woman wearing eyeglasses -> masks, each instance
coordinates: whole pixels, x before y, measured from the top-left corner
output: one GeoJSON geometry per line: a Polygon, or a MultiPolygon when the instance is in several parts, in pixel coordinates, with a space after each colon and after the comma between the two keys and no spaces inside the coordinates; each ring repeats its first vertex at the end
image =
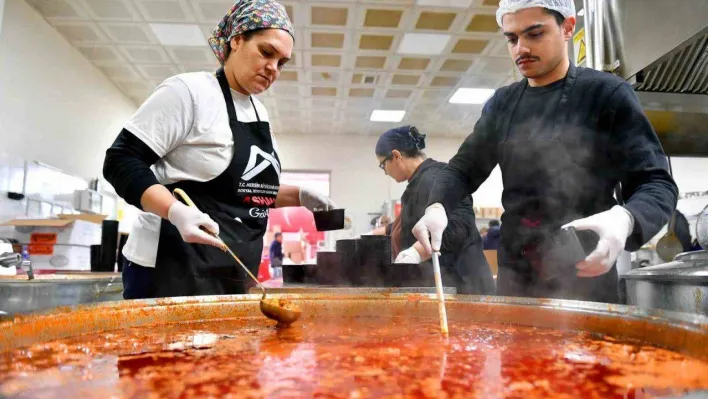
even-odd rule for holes
{"type": "MultiPolygon", "coordinates": [[[[394,247],[405,248],[396,257],[395,263],[414,263],[429,262],[430,256],[412,234],[413,227],[424,214],[428,196],[438,174],[446,164],[426,157],[422,150],[425,148],[425,136],[412,126],[404,126],[384,132],[379,139],[375,151],[380,167],[389,176],[397,182],[409,182],[401,198],[402,205],[400,217],[395,223],[374,230],[373,234],[382,235],[391,235],[394,225],[400,224],[400,233],[396,232],[392,237],[394,247]]],[[[449,216],[449,222],[443,236],[440,260],[441,269],[444,285],[456,287],[459,294],[494,294],[495,286],[489,266],[482,251],[483,243],[475,223],[475,218],[471,197],[467,197],[449,216]]]]}

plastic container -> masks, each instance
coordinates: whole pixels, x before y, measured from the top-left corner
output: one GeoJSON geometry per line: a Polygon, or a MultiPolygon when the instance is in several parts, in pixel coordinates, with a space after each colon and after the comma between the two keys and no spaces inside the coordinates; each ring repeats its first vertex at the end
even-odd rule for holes
{"type": "Polygon", "coordinates": [[[316,227],[318,231],[325,231],[340,230],[344,228],[345,222],[345,209],[331,209],[333,210],[321,211],[317,211],[313,212],[316,227]]]}

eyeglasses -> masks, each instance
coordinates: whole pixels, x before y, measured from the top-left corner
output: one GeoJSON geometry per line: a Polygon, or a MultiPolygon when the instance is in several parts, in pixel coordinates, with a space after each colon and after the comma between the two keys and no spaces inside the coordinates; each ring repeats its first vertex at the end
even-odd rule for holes
{"type": "Polygon", "coordinates": [[[385,164],[387,161],[392,159],[392,156],[390,155],[386,157],[379,163],[379,168],[383,170],[385,173],[385,164]]]}

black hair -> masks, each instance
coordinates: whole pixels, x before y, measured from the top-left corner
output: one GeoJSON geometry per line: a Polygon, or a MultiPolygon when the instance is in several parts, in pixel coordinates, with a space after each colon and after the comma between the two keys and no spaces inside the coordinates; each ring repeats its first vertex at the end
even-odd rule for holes
{"type": "Polygon", "coordinates": [[[490,228],[491,227],[495,227],[500,226],[500,222],[497,220],[490,220],[488,224],[490,228]]]}
{"type": "Polygon", "coordinates": [[[426,158],[426,154],[422,151],[425,147],[425,141],[426,135],[419,132],[415,126],[406,125],[397,128],[391,129],[382,134],[377,143],[375,151],[377,156],[386,157],[390,157],[393,151],[397,150],[406,158],[426,158]]]}
{"type": "Polygon", "coordinates": [[[422,146],[418,144],[413,147],[404,149],[394,148],[400,152],[404,157],[409,158],[425,158],[426,156],[422,149],[425,148],[424,140],[426,136],[421,134],[416,127],[412,126],[410,130],[411,136],[419,143],[423,143],[422,146]]]}
{"type": "Polygon", "coordinates": [[[559,12],[555,10],[544,8],[545,12],[553,16],[559,26],[561,26],[565,20],[566,18],[559,12]]]}
{"type": "Polygon", "coordinates": [[[282,236],[282,233],[280,232],[276,232],[274,236],[274,238],[277,238],[282,236]]]}

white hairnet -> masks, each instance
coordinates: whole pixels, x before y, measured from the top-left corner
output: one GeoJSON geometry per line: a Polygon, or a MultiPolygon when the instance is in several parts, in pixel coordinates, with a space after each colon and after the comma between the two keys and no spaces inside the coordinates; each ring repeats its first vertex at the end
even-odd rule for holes
{"type": "Polygon", "coordinates": [[[539,7],[550,9],[558,12],[566,18],[575,17],[575,6],[573,0],[501,0],[496,15],[496,19],[499,26],[502,27],[502,19],[505,14],[517,12],[517,11],[528,8],[539,7]]]}

